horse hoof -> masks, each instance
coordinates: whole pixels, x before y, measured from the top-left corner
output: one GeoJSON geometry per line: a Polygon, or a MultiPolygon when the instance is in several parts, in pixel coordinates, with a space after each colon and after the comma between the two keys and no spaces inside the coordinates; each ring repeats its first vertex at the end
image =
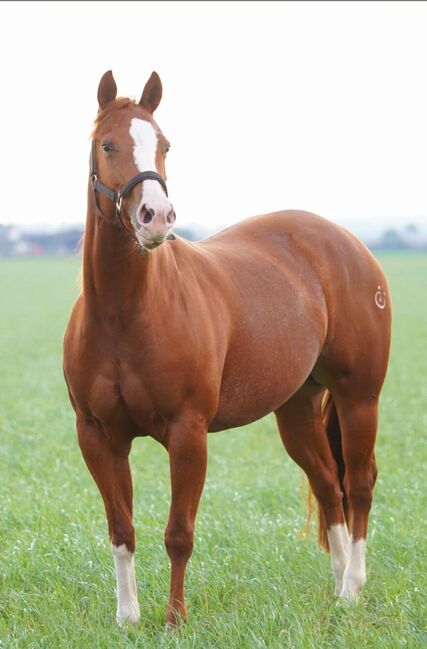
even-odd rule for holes
{"type": "Polygon", "coordinates": [[[118,610],[116,614],[116,619],[117,623],[121,628],[127,624],[138,624],[140,620],[140,613],[139,606],[135,605],[137,606],[130,607],[126,610],[118,610]]]}
{"type": "Polygon", "coordinates": [[[166,614],[166,627],[171,630],[175,629],[182,623],[186,623],[188,620],[188,616],[186,607],[185,606],[179,609],[175,609],[169,608],[166,614]]]}
{"type": "Polygon", "coordinates": [[[351,606],[355,604],[359,600],[360,596],[360,591],[356,591],[346,590],[342,589],[340,593],[337,602],[337,606],[351,606]]]}

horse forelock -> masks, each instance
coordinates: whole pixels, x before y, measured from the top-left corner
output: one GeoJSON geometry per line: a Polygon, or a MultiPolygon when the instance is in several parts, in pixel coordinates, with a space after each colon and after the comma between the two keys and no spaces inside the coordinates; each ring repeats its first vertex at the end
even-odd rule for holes
{"type": "Polygon", "coordinates": [[[137,105],[135,101],[129,98],[120,97],[109,103],[102,109],[100,109],[95,120],[93,129],[91,137],[94,137],[98,129],[109,115],[114,111],[119,110],[130,107],[136,107],[137,105]]]}

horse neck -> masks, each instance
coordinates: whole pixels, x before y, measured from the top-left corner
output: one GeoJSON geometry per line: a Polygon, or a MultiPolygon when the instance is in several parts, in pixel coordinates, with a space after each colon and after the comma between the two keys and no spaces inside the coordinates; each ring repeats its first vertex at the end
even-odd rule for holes
{"type": "Polygon", "coordinates": [[[83,295],[86,303],[98,312],[126,310],[132,303],[144,287],[149,255],[139,252],[133,240],[125,230],[114,223],[114,213],[107,215],[103,218],[96,209],[93,193],[89,187],[87,219],[84,238],[83,259],[83,295]]]}

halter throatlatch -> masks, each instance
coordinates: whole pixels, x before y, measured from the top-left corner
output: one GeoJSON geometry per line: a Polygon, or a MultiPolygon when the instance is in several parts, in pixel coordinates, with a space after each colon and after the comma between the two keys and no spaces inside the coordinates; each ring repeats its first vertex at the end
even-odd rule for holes
{"type": "MultiPolygon", "coordinates": [[[[109,198],[115,205],[115,216],[118,223],[137,241],[135,236],[124,224],[121,217],[121,209],[123,200],[134,186],[147,180],[155,180],[161,185],[167,197],[168,196],[167,187],[165,182],[161,175],[153,171],[145,171],[138,174],[131,178],[124,187],[117,191],[112,190],[103,184],[98,178],[98,169],[96,153],[96,141],[92,140],[90,171],[90,175],[92,182],[94,192],[100,192],[109,198]]],[[[173,234],[165,238],[175,238],[173,234]]]]}

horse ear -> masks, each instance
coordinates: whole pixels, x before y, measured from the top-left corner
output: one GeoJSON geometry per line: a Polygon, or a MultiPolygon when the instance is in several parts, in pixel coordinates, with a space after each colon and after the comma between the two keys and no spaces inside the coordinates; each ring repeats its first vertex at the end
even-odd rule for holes
{"type": "Polygon", "coordinates": [[[139,104],[144,108],[151,114],[153,114],[160,102],[162,95],[162,84],[159,76],[154,70],[151,75],[144,88],[139,104]]]}
{"type": "Polygon", "coordinates": [[[117,93],[117,87],[111,70],[107,70],[102,77],[99,84],[97,96],[100,109],[103,109],[107,103],[115,100],[117,93]]]}

